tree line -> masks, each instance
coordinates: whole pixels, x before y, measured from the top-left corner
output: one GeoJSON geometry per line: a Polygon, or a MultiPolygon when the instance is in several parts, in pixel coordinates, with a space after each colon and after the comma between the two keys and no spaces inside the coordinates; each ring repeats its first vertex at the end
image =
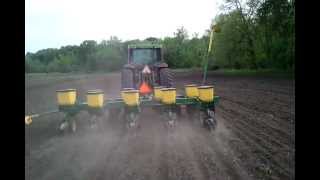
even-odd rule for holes
{"type": "MultiPolygon", "coordinates": [[[[209,56],[209,69],[225,68],[238,69],[267,69],[294,70],[295,60],[295,20],[294,1],[282,0],[225,0],[221,9],[223,11],[214,18],[209,27],[214,24],[222,30],[218,33],[214,33],[213,40],[213,49],[209,56]]],[[[150,37],[143,40],[139,40],[121,41],[118,37],[113,36],[106,40],[99,42],[92,40],[85,40],[80,45],[64,46],[58,49],[52,48],[40,50],[35,53],[27,53],[25,57],[25,73],[46,72],[74,72],[115,71],[121,69],[123,65],[127,62],[127,50],[128,44],[150,41],[163,44],[164,50],[164,58],[171,68],[185,68],[202,67],[205,59],[209,42],[210,28],[208,28],[200,38],[198,34],[189,35],[187,30],[183,27],[177,29],[173,37],[158,38],[150,37]]]]}

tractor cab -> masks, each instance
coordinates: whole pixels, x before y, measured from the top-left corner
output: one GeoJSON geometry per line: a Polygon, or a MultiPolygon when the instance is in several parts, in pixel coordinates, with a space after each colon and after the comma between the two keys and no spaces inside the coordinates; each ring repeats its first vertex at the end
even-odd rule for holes
{"type": "Polygon", "coordinates": [[[156,63],[162,61],[162,47],[161,45],[153,44],[144,44],[138,45],[129,45],[128,48],[128,62],[129,64],[146,65],[151,66],[156,63]]]}

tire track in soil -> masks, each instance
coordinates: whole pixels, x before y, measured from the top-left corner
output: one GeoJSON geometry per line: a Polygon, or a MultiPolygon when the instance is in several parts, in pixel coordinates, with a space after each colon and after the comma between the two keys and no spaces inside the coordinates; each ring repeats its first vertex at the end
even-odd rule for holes
{"type": "Polygon", "coordinates": [[[230,132],[228,130],[226,134],[225,128],[229,129],[229,127],[225,126],[225,123],[227,123],[224,118],[223,113],[217,114],[217,118],[219,118],[219,126],[217,130],[214,134],[214,141],[215,143],[211,142],[212,145],[216,143],[220,145],[216,145],[217,149],[221,149],[217,152],[223,153],[224,151],[223,149],[228,150],[226,151],[230,153],[227,157],[226,162],[229,163],[233,162],[238,168],[238,171],[241,175],[241,173],[246,172],[244,177],[247,177],[244,179],[265,179],[266,177],[267,176],[262,177],[257,176],[257,171],[256,166],[261,164],[260,163],[256,161],[260,159],[254,156],[255,154],[250,150],[255,149],[250,145],[248,145],[248,143],[237,131],[233,131],[233,127],[230,132]],[[225,148],[228,147],[230,148],[225,148]]]}
{"type": "MultiPolygon", "coordinates": [[[[258,98],[251,99],[247,97],[242,97],[242,98],[223,95],[225,96],[221,97],[222,99],[242,106],[248,108],[252,109],[268,114],[276,115],[280,117],[279,121],[274,121],[284,126],[288,124],[287,121],[288,117],[294,116],[294,112],[289,111],[293,106],[291,102],[289,102],[285,105],[281,105],[275,100],[262,99],[262,98],[256,99],[258,98]],[[266,109],[265,106],[269,106],[266,109]],[[287,108],[284,111],[283,108],[287,108]]],[[[258,97],[262,97],[259,95],[255,96],[258,97]]]]}
{"type": "Polygon", "coordinates": [[[141,114],[140,123],[142,126],[139,130],[136,137],[132,137],[131,144],[128,145],[131,146],[131,150],[128,153],[131,159],[128,163],[128,165],[125,169],[123,174],[118,179],[139,179],[143,180],[154,179],[164,179],[166,176],[165,171],[166,169],[162,167],[161,155],[163,154],[163,143],[162,139],[163,133],[162,134],[163,129],[161,129],[161,123],[160,119],[156,118],[152,118],[153,114],[149,111],[145,112],[145,111],[141,114]]]}
{"type": "MultiPolygon", "coordinates": [[[[126,134],[112,150],[113,151],[106,152],[108,155],[103,161],[98,163],[88,175],[88,178],[92,177],[93,173],[95,175],[95,179],[133,179],[166,179],[167,169],[164,159],[161,158],[165,155],[165,149],[164,145],[162,129],[157,127],[161,126],[160,125],[160,121],[145,118],[145,119],[140,120],[143,125],[141,130],[138,132],[136,137],[132,137],[131,134],[126,134]]],[[[149,115],[143,113],[142,116],[149,115]]]]}
{"type": "Polygon", "coordinates": [[[154,146],[153,150],[152,155],[151,167],[154,167],[150,169],[150,178],[148,179],[152,179],[159,180],[168,179],[168,164],[167,166],[166,161],[167,153],[166,155],[167,149],[167,145],[165,141],[164,140],[162,131],[165,129],[161,128],[157,128],[162,126],[160,121],[159,124],[154,124],[158,127],[153,129],[153,134],[152,132],[148,132],[151,133],[153,136],[153,140],[154,146]]]}
{"type": "MultiPolygon", "coordinates": [[[[230,114],[241,116],[249,122],[249,119],[251,124],[251,125],[255,125],[253,127],[260,130],[262,129],[264,130],[268,130],[269,132],[274,134],[274,135],[270,137],[274,137],[273,141],[280,146],[284,146],[288,147],[288,140],[292,137],[288,133],[289,127],[290,129],[290,124],[286,123],[284,127],[284,122],[283,122],[279,124],[281,121],[279,117],[275,115],[271,117],[267,118],[263,116],[265,112],[258,111],[255,109],[253,109],[248,106],[244,106],[240,103],[239,103],[225,99],[226,101],[221,104],[220,109],[224,111],[226,111],[230,114]],[[255,118],[254,122],[250,119],[255,118]]],[[[292,119],[292,116],[288,117],[292,119]]]]}
{"type": "Polygon", "coordinates": [[[46,147],[42,146],[39,150],[44,153],[37,155],[32,155],[32,157],[37,157],[42,160],[46,160],[45,167],[41,172],[44,172],[43,176],[38,176],[39,172],[34,172],[38,175],[29,178],[34,179],[82,179],[84,170],[91,166],[99,157],[98,155],[103,154],[102,150],[108,150],[114,142],[113,140],[105,140],[101,141],[101,137],[105,136],[110,137],[113,135],[109,133],[103,134],[97,134],[89,134],[81,135],[77,134],[66,137],[51,138],[46,144],[45,142],[46,147]],[[101,148],[103,144],[109,144],[109,147],[105,148],[101,148]]]}
{"type": "MultiPolygon", "coordinates": [[[[217,157],[214,153],[213,151],[208,152],[208,147],[204,145],[202,139],[199,139],[200,136],[192,129],[197,127],[195,127],[189,128],[188,125],[193,125],[193,127],[195,123],[192,123],[184,122],[179,125],[184,127],[180,127],[178,128],[183,128],[183,131],[176,132],[187,138],[188,138],[188,145],[187,149],[189,149],[189,153],[192,153],[193,159],[197,164],[198,165],[200,170],[204,177],[201,179],[208,179],[208,180],[213,178],[216,179],[223,179],[223,175],[221,175],[221,172],[217,164],[217,157]],[[203,148],[198,148],[201,147],[203,148]]],[[[201,130],[205,131],[205,128],[201,130]]]]}
{"type": "MultiPolygon", "coordinates": [[[[250,133],[247,128],[249,127],[247,127],[239,126],[242,124],[234,123],[236,122],[235,120],[232,124],[232,131],[249,147],[254,151],[249,153],[252,155],[257,156],[257,159],[259,159],[263,162],[256,164],[255,162],[251,165],[255,164],[255,168],[260,168],[265,165],[267,170],[269,165],[269,167],[271,167],[273,172],[278,174],[279,176],[283,176],[287,178],[290,173],[289,172],[285,165],[285,162],[280,163],[278,159],[283,157],[278,155],[277,157],[275,153],[270,152],[269,148],[273,147],[271,146],[260,143],[262,139],[258,139],[255,134],[250,133]]],[[[223,113],[223,112],[220,114],[223,118],[228,119],[238,119],[236,118],[231,116],[230,113],[223,113]]]]}
{"type": "MultiPolygon", "coordinates": [[[[105,177],[107,177],[111,179],[116,179],[112,176],[114,176],[114,174],[107,172],[106,171],[106,170],[110,170],[114,173],[115,173],[114,169],[109,169],[114,167],[109,167],[110,163],[112,164],[115,160],[113,159],[115,154],[117,153],[121,153],[121,152],[126,149],[122,147],[128,143],[128,137],[123,131],[120,136],[117,139],[115,144],[108,151],[107,148],[108,144],[105,144],[103,148],[105,152],[101,154],[100,158],[96,161],[94,166],[89,168],[90,169],[86,171],[85,175],[86,179],[96,179],[94,180],[101,179],[105,179],[105,177]]],[[[117,162],[122,160],[126,158],[124,158],[120,156],[121,159],[117,159],[116,163],[117,162]]]]}
{"type": "Polygon", "coordinates": [[[254,132],[257,136],[261,136],[260,141],[262,141],[270,143],[274,145],[275,146],[287,149],[289,148],[288,144],[289,134],[285,133],[283,129],[279,130],[281,129],[271,126],[271,124],[264,121],[261,121],[258,115],[254,116],[256,113],[251,112],[247,111],[247,115],[243,113],[239,114],[238,110],[242,108],[238,107],[237,106],[236,110],[232,109],[227,109],[223,107],[225,106],[221,106],[221,110],[224,111],[228,112],[230,114],[238,115],[238,117],[243,117],[243,119],[248,119],[245,121],[238,122],[244,124],[242,125],[248,128],[247,132],[248,131],[254,132]],[[263,129],[267,132],[261,131],[262,130],[260,129],[263,129]],[[259,122],[257,122],[257,119],[259,119],[259,122]],[[274,135],[272,136],[269,135],[274,135]]]}
{"type": "MultiPolygon", "coordinates": [[[[237,162],[233,153],[229,146],[222,141],[228,142],[232,136],[228,130],[224,128],[223,122],[219,120],[219,124],[214,134],[209,133],[206,129],[199,127],[195,127],[191,125],[185,126],[189,131],[193,131],[194,135],[190,139],[192,152],[197,156],[198,162],[206,172],[207,176],[206,179],[251,179],[246,170],[241,167],[237,162]]],[[[187,122],[188,125],[191,122],[187,122]]]]}
{"type": "MultiPolygon", "coordinates": [[[[270,129],[270,125],[269,127],[267,123],[257,123],[255,118],[255,121],[252,116],[252,112],[247,114],[247,115],[243,113],[241,115],[237,110],[240,109],[242,108],[238,107],[235,110],[231,109],[226,109],[222,108],[221,110],[225,111],[229,114],[234,114],[232,115],[237,116],[237,119],[244,117],[241,119],[247,119],[245,120],[234,121],[233,125],[241,125],[241,126],[246,128],[246,132],[249,134],[252,134],[261,145],[270,148],[270,152],[274,152],[280,149],[281,150],[285,150],[289,149],[289,139],[290,135],[286,133],[286,138],[282,136],[276,135],[274,135],[276,131],[274,129],[270,129]],[[262,128],[265,131],[261,131],[262,128]]],[[[232,107],[236,107],[237,106],[232,106],[232,107]]]]}
{"type": "Polygon", "coordinates": [[[191,179],[189,180],[196,179],[207,179],[205,178],[204,178],[204,174],[196,160],[194,154],[190,149],[190,143],[188,138],[185,134],[183,129],[181,129],[181,127],[182,123],[179,123],[177,128],[176,128],[174,132],[172,132],[168,135],[169,157],[168,161],[169,169],[169,178],[167,179],[187,179],[185,180],[191,179]]]}

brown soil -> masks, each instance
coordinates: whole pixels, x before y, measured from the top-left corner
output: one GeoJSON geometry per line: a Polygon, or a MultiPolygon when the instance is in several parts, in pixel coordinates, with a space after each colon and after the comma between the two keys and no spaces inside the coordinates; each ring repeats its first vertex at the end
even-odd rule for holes
{"type": "MultiPolygon", "coordinates": [[[[164,121],[156,111],[146,109],[142,112],[140,120],[141,127],[135,138],[124,130],[122,121],[114,118],[105,119],[106,127],[102,133],[88,127],[89,116],[85,111],[76,116],[81,128],[75,135],[59,135],[57,128],[62,117],[60,113],[45,116],[35,119],[33,123],[25,128],[26,141],[25,160],[25,179],[98,179],[198,179],[294,179],[294,153],[295,95],[294,80],[279,78],[249,77],[235,77],[212,73],[208,78],[208,82],[215,86],[216,94],[221,97],[220,102],[216,109],[217,113],[218,126],[214,134],[209,134],[195,119],[191,119],[184,114],[179,118],[177,127],[173,133],[168,133],[164,126],[164,121]]],[[[90,89],[103,89],[108,97],[119,97],[120,81],[120,73],[104,75],[84,76],[62,81],[51,81],[38,82],[33,79],[26,79],[25,94],[26,92],[25,107],[27,114],[48,111],[56,108],[55,90],[67,88],[77,88],[79,100],[85,101],[85,92],[90,89]]],[[[183,73],[176,73],[176,85],[182,94],[184,84],[201,82],[201,73],[183,73]]]]}

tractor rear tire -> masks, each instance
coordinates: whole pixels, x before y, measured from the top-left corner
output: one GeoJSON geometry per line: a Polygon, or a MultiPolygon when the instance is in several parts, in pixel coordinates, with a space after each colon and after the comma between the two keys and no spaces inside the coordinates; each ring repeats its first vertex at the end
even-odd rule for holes
{"type": "Polygon", "coordinates": [[[121,73],[121,84],[122,82],[121,86],[122,90],[124,88],[134,88],[133,75],[133,74],[132,70],[128,69],[123,69],[121,73]]]}
{"type": "Polygon", "coordinates": [[[168,68],[161,68],[159,72],[160,76],[160,85],[166,87],[173,87],[173,75],[172,71],[168,68]]]}

